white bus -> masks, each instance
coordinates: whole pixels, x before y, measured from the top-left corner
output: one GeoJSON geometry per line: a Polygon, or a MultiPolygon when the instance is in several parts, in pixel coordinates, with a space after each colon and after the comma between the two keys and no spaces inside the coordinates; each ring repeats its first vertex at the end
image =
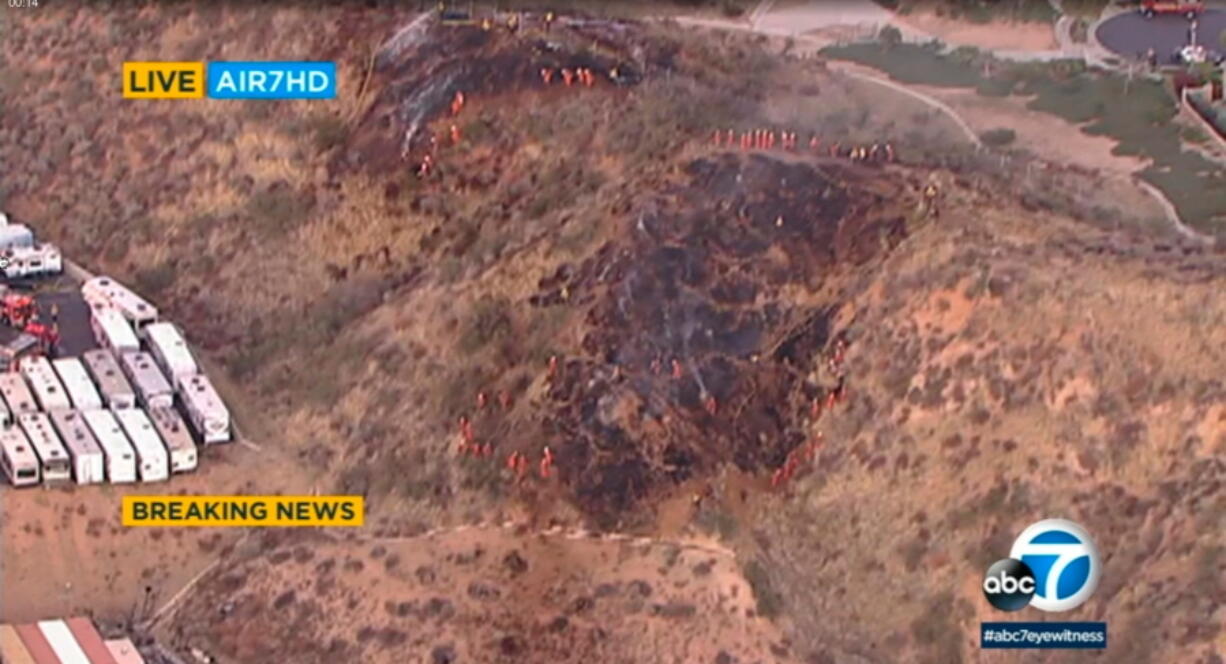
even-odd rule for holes
{"type": "Polygon", "coordinates": [[[146,326],[142,333],[152,356],[175,387],[180,386],[183,380],[198,373],[199,369],[181,333],[172,322],[156,322],[146,326]]]}
{"type": "Polygon", "coordinates": [[[119,311],[107,305],[97,306],[90,304],[90,316],[91,328],[97,341],[101,347],[108,349],[117,355],[127,352],[135,352],[140,349],[139,341],[130,324],[119,311]]]}
{"type": "Polygon", "coordinates": [[[6,372],[0,374],[0,393],[9,410],[11,418],[15,421],[16,417],[22,413],[37,412],[39,407],[25,382],[19,373],[6,372]]]}
{"type": "Polygon", "coordinates": [[[0,428],[0,468],[13,486],[18,487],[37,485],[41,481],[40,464],[38,459],[22,429],[15,425],[7,425],[0,428]]]}
{"type": "Polygon", "coordinates": [[[134,387],[140,404],[147,408],[163,406],[172,406],[174,394],[172,387],[161,372],[148,353],[144,352],[124,353],[120,359],[121,366],[134,387]]]}
{"type": "Polygon", "coordinates": [[[53,428],[46,413],[24,413],[17,417],[18,423],[28,438],[35,452],[40,459],[41,473],[44,482],[69,481],[72,477],[70,456],[53,428]]]}
{"type": "Polygon", "coordinates": [[[77,358],[68,357],[55,359],[51,363],[56,373],[60,379],[72,403],[73,408],[79,410],[94,409],[103,407],[102,399],[81,360],[77,358]]]}
{"type": "Polygon", "coordinates": [[[27,358],[20,363],[19,371],[27,381],[36,400],[44,411],[65,410],[71,409],[72,405],[64,388],[47,358],[39,356],[27,358]]]}
{"type": "Polygon", "coordinates": [[[139,460],[139,475],[142,482],[166,481],[169,477],[169,464],[167,451],[152,423],[142,409],[119,409],[113,413],[131,442],[139,460]]]}
{"type": "Polygon", "coordinates": [[[84,352],[81,357],[84,365],[97,386],[102,397],[104,406],[112,409],[123,408],[131,408],[136,406],[136,394],[131,384],[123,373],[118,362],[113,354],[107,350],[93,349],[84,352]]]}
{"type": "Polygon", "coordinates": [[[185,380],[181,387],[180,395],[188,418],[192,425],[200,436],[203,443],[208,444],[228,442],[231,438],[230,429],[230,415],[227,408],[207,378],[202,374],[197,374],[185,380]]]}
{"type": "Polygon", "coordinates": [[[50,414],[50,419],[66,448],[71,459],[74,478],[78,484],[102,483],[105,479],[105,458],[103,451],[78,411],[57,411],[50,414]]]}
{"type": "Polygon", "coordinates": [[[44,620],[37,623],[39,629],[61,664],[91,664],[90,659],[81,648],[72,632],[63,620],[44,620]]]}
{"type": "Polygon", "coordinates": [[[103,302],[117,310],[137,329],[157,320],[158,313],[156,308],[131,290],[109,277],[99,276],[85,282],[82,287],[83,298],[92,304],[103,302]]]}
{"type": "Polygon", "coordinates": [[[81,411],[81,416],[89,428],[106,457],[106,476],[111,483],[129,483],[137,481],[137,461],[135,451],[111,411],[99,410],[81,411]]]}
{"type": "Polygon", "coordinates": [[[197,466],[197,449],[191,434],[182,418],[174,408],[151,408],[148,414],[169,453],[170,461],[170,469],[172,473],[180,473],[194,470],[197,466]]]}

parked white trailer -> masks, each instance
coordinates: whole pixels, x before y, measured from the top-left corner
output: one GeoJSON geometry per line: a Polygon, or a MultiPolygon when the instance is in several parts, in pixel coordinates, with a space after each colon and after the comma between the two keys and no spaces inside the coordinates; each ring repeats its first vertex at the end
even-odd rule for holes
{"type": "Polygon", "coordinates": [[[41,480],[40,462],[23,430],[18,425],[7,425],[0,428],[0,467],[11,484],[16,487],[31,486],[39,484],[41,480]]]}
{"type": "Polygon", "coordinates": [[[111,411],[99,409],[98,410],[82,411],[81,416],[93,434],[106,459],[106,475],[110,483],[129,483],[137,481],[137,463],[136,452],[111,411]]]}
{"type": "Polygon", "coordinates": [[[117,355],[129,352],[135,352],[140,350],[139,341],[129,322],[118,310],[106,305],[96,306],[91,303],[90,310],[91,328],[97,341],[101,347],[108,349],[117,355]]]}
{"type": "Polygon", "coordinates": [[[154,306],[120,283],[107,276],[98,276],[86,281],[82,287],[82,295],[89,303],[105,302],[118,311],[137,329],[157,320],[158,312],[154,306]]]}
{"type": "Polygon", "coordinates": [[[142,409],[117,409],[113,413],[136,451],[139,462],[139,475],[142,482],[163,481],[169,479],[169,464],[168,453],[151,421],[142,409]]]}
{"type": "Polygon", "coordinates": [[[227,408],[207,378],[202,374],[197,374],[185,380],[181,387],[180,395],[189,420],[205,444],[221,443],[231,441],[230,424],[230,415],[227,408]]]}
{"type": "Polygon", "coordinates": [[[44,620],[37,623],[38,628],[58,659],[60,664],[91,664],[90,660],[80,646],[66,623],[62,620],[44,620]]]}
{"type": "Polygon", "coordinates": [[[25,381],[20,374],[12,372],[0,373],[0,394],[7,406],[11,416],[14,420],[19,415],[23,413],[38,412],[38,405],[25,381]]]}
{"type": "Polygon", "coordinates": [[[18,424],[28,438],[40,461],[41,473],[44,482],[68,481],[72,479],[71,462],[67,450],[52,426],[46,413],[24,413],[17,417],[18,424]]]}
{"type": "Polygon", "coordinates": [[[54,359],[51,363],[65,389],[74,409],[79,410],[94,409],[103,407],[103,402],[81,359],[72,357],[54,359]]]}
{"type": "Polygon", "coordinates": [[[43,243],[30,247],[11,247],[0,251],[0,269],[7,278],[18,278],[61,273],[63,260],[60,251],[53,245],[43,243]]]}
{"type": "Polygon", "coordinates": [[[42,410],[48,412],[71,409],[71,402],[65,390],[51,364],[47,358],[39,356],[25,359],[20,364],[19,371],[23,375],[42,410]]]}
{"type": "Polygon", "coordinates": [[[179,387],[183,380],[200,372],[199,368],[190,351],[182,334],[174,324],[169,322],[156,322],[146,326],[142,332],[150,353],[174,386],[179,387]]]}
{"type": "Polygon", "coordinates": [[[121,366],[134,387],[140,404],[147,408],[173,405],[174,392],[170,384],[147,352],[124,353],[120,359],[121,366]]]}
{"type": "Polygon", "coordinates": [[[197,467],[198,461],[197,449],[191,434],[182,418],[174,408],[151,408],[148,412],[149,416],[169,453],[170,461],[170,468],[172,473],[181,473],[193,470],[197,467]]]}
{"type": "Polygon", "coordinates": [[[110,351],[99,349],[93,349],[84,352],[81,357],[83,364],[97,386],[102,398],[104,406],[113,409],[135,407],[137,402],[135,390],[122,371],[119,362],[110,351]]]}
{"type": "Polygon", "coordinates": [[[77,484],[101,483],[105,481],[105,455],[80,413],[75,411],[57,411],[50,414],[50,418],[55,429],[66,447],[72,462],[72,471],[77,484]]]}

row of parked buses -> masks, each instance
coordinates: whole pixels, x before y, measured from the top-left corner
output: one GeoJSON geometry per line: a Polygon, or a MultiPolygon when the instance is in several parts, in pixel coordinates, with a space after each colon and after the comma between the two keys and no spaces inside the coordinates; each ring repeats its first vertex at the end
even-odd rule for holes
{"type": "Polygon", "coordinates": [[[87,281],[82,290],[91,310],[91,326],[101,348],[84,352],[80,358],[23,358],[16,373],[0,373],[0,468],[15,487],[74,479],[77,483],[159,481],[197,467],[197,449],[193,429],[201,444],[225,443],[231,439],[229,411],[196,363],[180,331],[173,324],[157,320],[157,309],[123,286],[104,276],[87,281]],[[187,422],[176,408],[176,396],[187,422]]]}

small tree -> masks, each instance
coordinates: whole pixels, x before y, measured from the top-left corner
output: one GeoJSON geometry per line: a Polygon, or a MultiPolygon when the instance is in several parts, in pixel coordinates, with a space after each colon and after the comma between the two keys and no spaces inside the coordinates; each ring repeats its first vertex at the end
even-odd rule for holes
{"type": "Polygon", "coordinates": [[[1226,28],[1219,34],[1219,42],[1223,49],[1226,49],[1226,28]]]}
{"type": "Polygon", "coordinates": [[[879,32],[879,39],[881,43],[887,46],[891,46],[899,44],[902,40],[902,35],[900,30],[896,26],[888,25],[882,28],[879,32]]]}

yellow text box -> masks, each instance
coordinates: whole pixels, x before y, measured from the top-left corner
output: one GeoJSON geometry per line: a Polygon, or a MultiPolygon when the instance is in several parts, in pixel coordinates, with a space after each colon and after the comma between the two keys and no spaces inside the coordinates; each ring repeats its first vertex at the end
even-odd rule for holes
{"type": "Polygon", "coordinates": [[[360,496],[125,496],[122,500],[122,525],[127,526],[193,527],[284,527],[361,526],[364,521],[364,499],[360,496]]]}
{"type": "Polygon", "coordinates": [[[204,62],[123,62],[123,97],[143,99],[170,99],[203,98],[207,85],[204,62]]]}

